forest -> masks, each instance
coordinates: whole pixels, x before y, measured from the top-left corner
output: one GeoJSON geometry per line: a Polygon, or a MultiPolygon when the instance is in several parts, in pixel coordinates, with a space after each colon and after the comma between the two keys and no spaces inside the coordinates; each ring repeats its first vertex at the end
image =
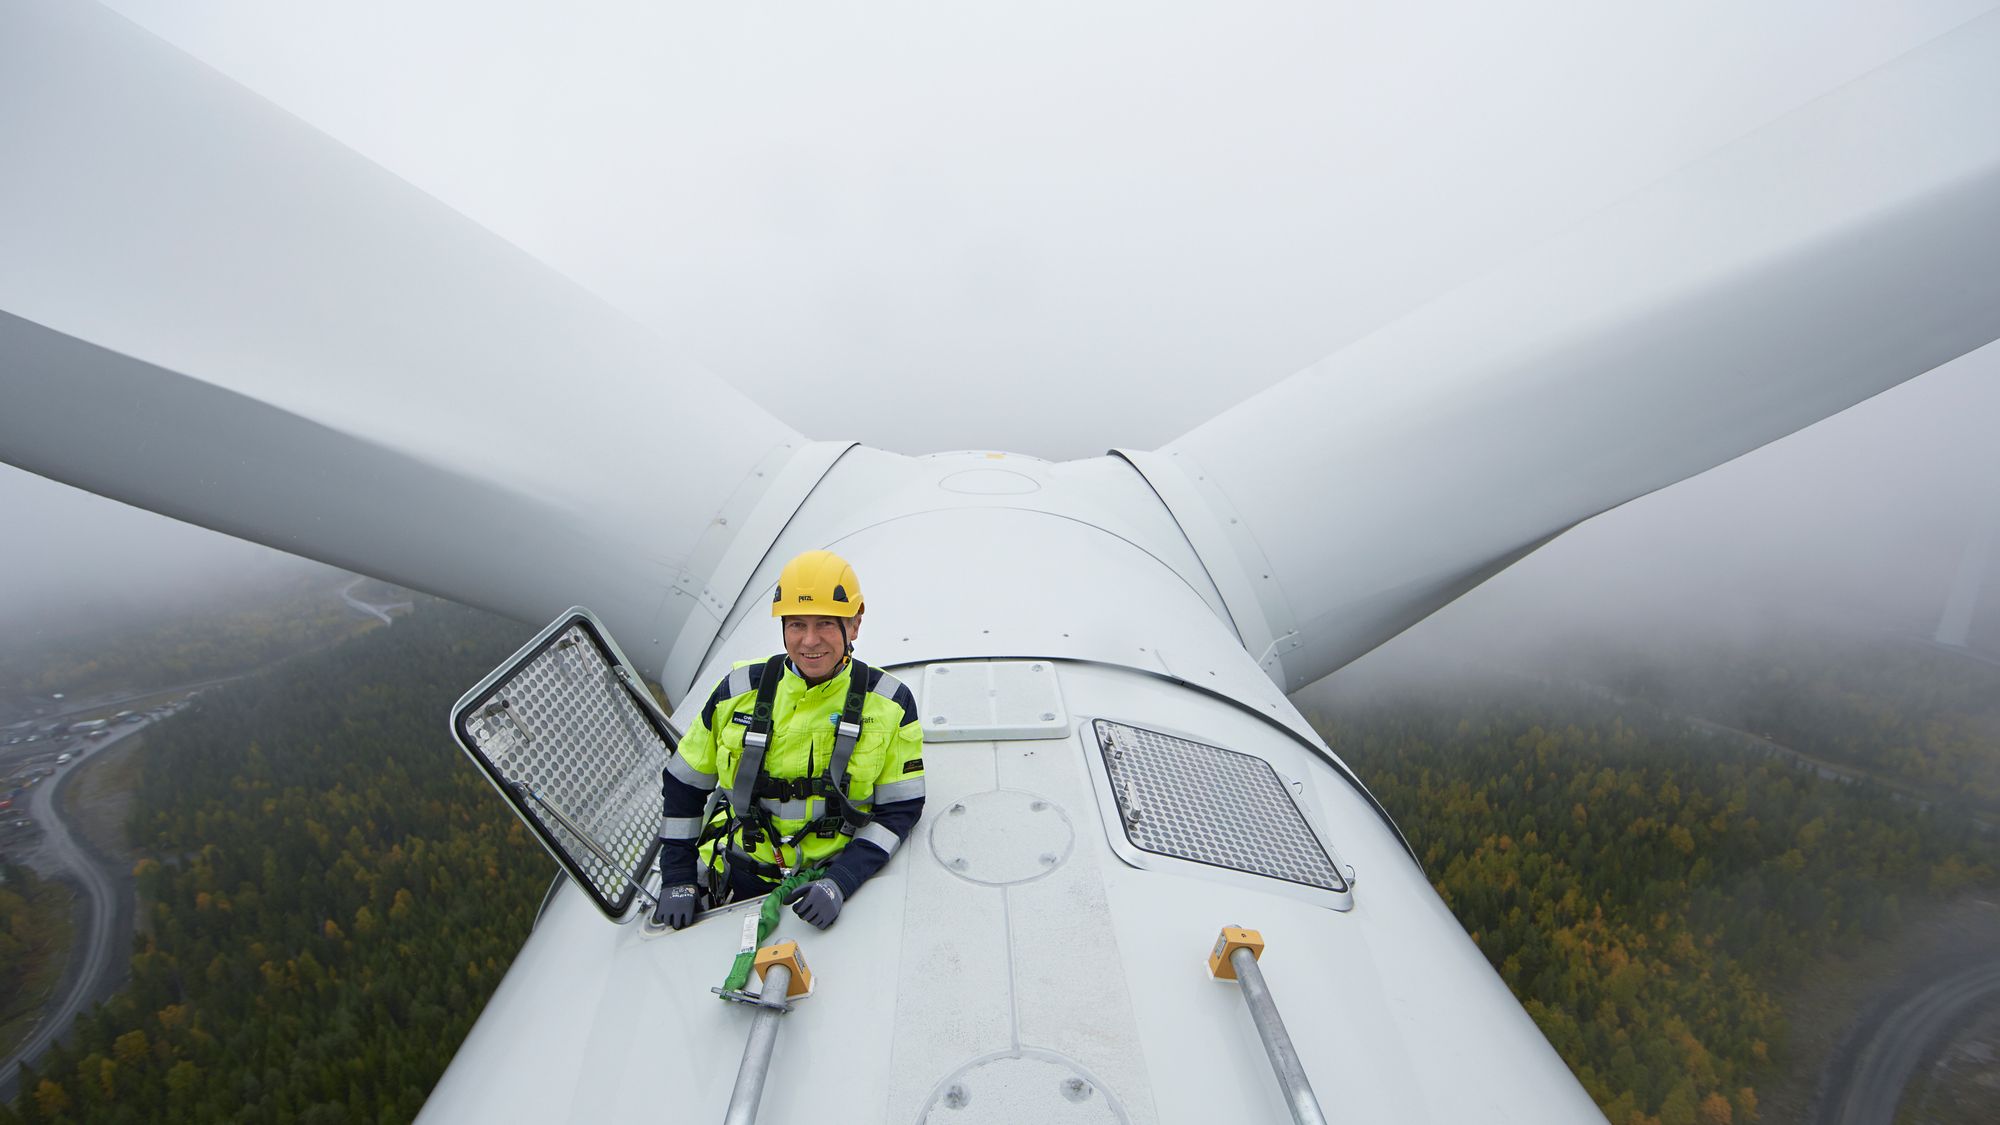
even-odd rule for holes
{"type": "Polygon", "coordinates": [[[63,884],[40,879],[30,867],[0,861],[0,1052],[12,1052],[31,1031],[40,1004],[59,978],[72,929],[71,918],[73,895],[63,884]]]}
{"type": "MultiPolygon", "coordinates": [[[[1315,716],[1317,727],[1392,812],[1451,909],[1615,1125],[1726,1125],[1759,1120],[1757,1089],[1788,1049],[1782,998],[1828,951],[1851,950],[1894,933],[1913,903],[1934,902],[2000,880],[2000,843],[1959,809],[1922,806],[1877,784],[1837,782],[1783,757],[1759,754],[1650,709],[1635,712],[1597,693],[1515,683],[1399,690],[1344,702],[1315,716]]],[[[1870,726],[1875,742],[1849,731],[1856,753],[1875,758],[1907,723],[1870,726]]]]}
{"type": "Polygon", "coordinates": [[[413,1117],[525,937],[554,867],[450,740],[443,718],[457,696],[525,639],[530,630],[453,606],[438,605],[247,682],[207,692],[194,710],[151,734],[131,833],[144,852],[136,867],[144,929],[135,946],[128,988],[79,1021],[77,1033],[22,1079],[20,1094],[0,1122],[402,1122],[413,1117]]]}

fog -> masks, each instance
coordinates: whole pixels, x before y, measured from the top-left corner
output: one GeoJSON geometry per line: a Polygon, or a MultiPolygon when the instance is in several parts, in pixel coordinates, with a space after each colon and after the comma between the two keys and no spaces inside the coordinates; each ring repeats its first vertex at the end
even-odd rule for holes
{"type": "MultiPolygon", "coordinates": [[[[122,0],[111,5],[545,260],[684,348],[798,430],[907,452],[990,447],[1069,459],[1117,445],[1149,448],[1765,121],[1991,7],[1990,2],[1687,4],[1668,12],[1622,12],[1578,0],[1383,10],[1360,4],[1001,6],[980,10],[595,3],[288,6],[122,0]]],[[[1801,615],[1929,630],[1968,540],[2000,509],[2000,351],[1990,347],[1787,440],[1583,525],[1393,644],[1485,645],[1573,626],[1636,634],[1673,627],[1742,629],[1801,615]]],[[[285,565],[283,557],[5,469],[0,494],[8,535],[0,624],[166,601],[285,565]]]]}
{"type": "Polygon", "coordinates": [[[1991,543],[2000,519],[2000,345],[1991,345],[1833,417],[1703,474],[1593,518],[1348,668],[1346,678],[1365,682],[1534,664],[1577,644],[1626,653],[1755,644],[1776,634],[1920,639],[1934,636],[1962,566],[1973,566],[1970,647],[2000,657],[2000,564],[1991,543]]]}
{"type": "Polygon", "coordinates": [[[15,646],[32,640],[129,620],[150,622],[176,614],[206,610],[233,595],[254,595],[302,575],[323,572],[330,582],[335,572],[314,563],[96,496],[0,464],[0,514],[5,514],[4,582],[0,582],[0,645],[15,646]]]}

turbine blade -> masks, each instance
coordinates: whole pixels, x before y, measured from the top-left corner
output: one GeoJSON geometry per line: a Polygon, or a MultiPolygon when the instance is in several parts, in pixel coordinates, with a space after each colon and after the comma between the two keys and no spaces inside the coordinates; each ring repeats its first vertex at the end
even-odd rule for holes
{"type": "Polygon", "coordinates": [[[1219,585],[1245,643],[1281,685],[1292,690],[1339,668],[1581,520],[1745,453],[2000,337],[2000,15],[1984,16],[1707,157],[1518,263],[1422,308],[1149,454],[1129,454],[1173,510],[1219,585]]]}
{"type": "Polygon", "coordinates": [[[0,154],[0,458],[31,471],[245,538],[533,620],[585,601],[625,634],[673,641],[737,529],[804,440],[602,301],[413,187],[99,5],[19,0],[0,7],[0,154]]]}

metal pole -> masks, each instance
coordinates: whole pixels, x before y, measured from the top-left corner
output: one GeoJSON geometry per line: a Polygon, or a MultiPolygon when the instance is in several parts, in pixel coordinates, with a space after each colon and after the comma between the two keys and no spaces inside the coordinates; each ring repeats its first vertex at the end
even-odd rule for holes
{"type": "Polygon", "coordinates": [[[754,1125],[775,1044],[779,1021],[789,1008],[786,998],[791,976],[791,967],[778,962],[766,968],[756,1010],[725,1118],[725,1125],[754,1125]]]}
{"type": "Polygon", "coordinates": [[[1285,1094],[1293,1121],[1298,1125],[1326,1125],[1327,1120],[1310,1085],[1301,1061],[1290,1039],[1252,950],[1239,947],[1230,952],[1229,960],[1276,1076],[1285,1094]]]}

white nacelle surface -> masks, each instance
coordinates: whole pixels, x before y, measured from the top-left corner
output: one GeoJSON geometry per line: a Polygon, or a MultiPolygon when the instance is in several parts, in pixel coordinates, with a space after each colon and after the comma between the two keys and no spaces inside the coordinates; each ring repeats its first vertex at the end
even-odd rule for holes
{"type": "MultiPolygon", "coordinates": [[[[1334,1119],[1398,1122],[1597,1120],[1596,1109],[1440,902],[1395,835],[1360,794],[1286,728],[1218,699],[1131,669],[1055,662],[1077,731],[1069,739],[939,743],[927,748],[927,813],[908,843],[824,933],[783,912],[777,937],[798,939],[815,976],[815,992],[783,1020],[761,1120],[1108,1120],[1140,1122],[1282,1121],[1287,1112],[1236,986],[1208,979],[1204,957],[1222,925],[1256,927],[1269,943],[1261,964],[1320,1098],[1334,1119]],[[1353,910],[1340,912],[1304,901],[1290,883],[1172,860],[1143,871],[1118,859],[1110,835],[1122,831],[1089,781],[1089,722],[1100,716],[1153,727],[1260,757],[1300,786],[1298,801],[1356,875],[1353,910]],[[1051,1082],[1077,1079],[1091,1089],[1072,1117],[1044,1117],[1051,1082]],[[945,1098],[955,1087],[968,1117],[951,1116],[945,1098]],[[960,827],[969,818],[988,818],[999,831],[960,827]],[[1046,1066],[990,1066],[1017,1057],[1046,1066]]],[[[752,1013],[709,994],[730,966],[750,904],[724,909],[680,934],[607,923],[578,892],[559,894],[426,1107],[425,1121],[606,1120],[633,1114],[712,1121],[722,1116],[752,1013]]],[[[905,682],[921,683],[922,668],[900,667],[905,682]]]]}
{"type": "MultiPolygon", "coordinates": [[[[814,973],[816,991],[783,1020],[761,1120],[1195,1122],[1286,1119],[1287,1110],[1236,985],[1209,979],[1205,956],[1222,925],[1255,927],[1269,943],[1262,965],[1322,1103],[1335,1119],[1398,1122],[1599,1120],[1595,1107],[1428,885],[1396,832],[1244,650],[1205,590],[1186,577],[1192,554],[1167,525],[1129,516],[1115,533],[1078,517],[1138,476],[1114,461],[1059,466],[1007,458],[1008,468],[1039,487],[925,510],[921,491],[992,464],[983,453],[913,460],[877,455],[837,466],[767,558],[769,573],[804,545],[828,545],[853,559],[870,600],[858,655],[921,691],[938,666],[971,676],[997,658],[1048,663],[1069,720],[1064,738],[936,741],[926,748],[927,811],[909,841],[824,933],[783,912],[777,937],[797,938],[814,973]],[[1113,850],[1123,826],[1091,764],[1098,718],[1173,734],[1268,761],[1340,865],[1355,872],[1350,910],[1329,909],[1325,894],[1267,877],[1166,857],[1135,868],[1113,850]],[[876,493],[891,519],[841,489],[884,485],[876,493]]],[[[747,904],[723,909],[679,934],[606,922],[579,893],[561,891],[426,1106],[425,1121],[609,1119],[629,1114],[712,1121],[722,1116],[753,1013],[712,996],[737,948],[747,904]]],[[[685,729],[720,671],[778,647],[767,585],[753,582],[674,717],[685,729]]]]}

